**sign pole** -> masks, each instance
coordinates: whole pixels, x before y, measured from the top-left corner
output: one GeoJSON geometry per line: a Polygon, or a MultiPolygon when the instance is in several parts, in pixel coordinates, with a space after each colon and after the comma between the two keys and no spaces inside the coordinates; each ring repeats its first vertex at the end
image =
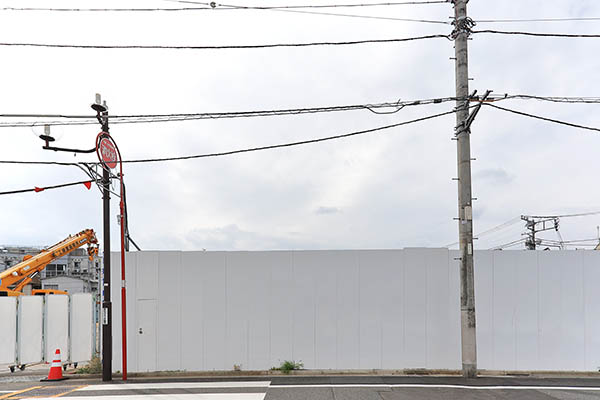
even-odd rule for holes
{"type": "Polygon", "coordinates": [[[101,132],[97,138],[97,143],[98,155],[103,165],[105,173],[117,166],[117,157],[120,168],[119,178],[120,182],[120,211],[119,220],[120,224],[121,254],[121,307],[122,339],[122,379],[127,381],[127,347],[126,324],[126,291],[125,268],[125,227],[124,204],[124,192],[123,175],[122,160],[119,149],[114,140],[108,132],[101,132]]]}
{"type": "MultiPolygon", "coordinates": [[[[110,169],[101,162],[103,170],[102,180],[103,194],[103,225],[104,251],[103,255],[104,271],[102,289],[103,296],[102,309],[102,381],[112,381],[112,317],[111,286],[110,288],[111,276],[110,243],[110,169]]],[[[99,140],[101,136],[108,136],[108,109],[105,102],[102,105],[100,95],[96,94],[96,103],[92,105],[92,108],[97,111],[97,117],[102,126],[103,131],[98,136],[96,142],[96,150],[102,162],[100,155],[102,152],[99,147],[99,140]]]]}

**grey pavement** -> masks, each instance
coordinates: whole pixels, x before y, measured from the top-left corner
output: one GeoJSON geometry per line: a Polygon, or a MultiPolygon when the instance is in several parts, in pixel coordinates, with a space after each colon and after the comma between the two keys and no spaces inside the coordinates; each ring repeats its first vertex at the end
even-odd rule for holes
{"type": "Polygon", "coordinates": [[[158,400],[166,398],[178,399],[213,398],[236,398],[236,393],[246,399],[285,400],[387,400],[488,399],[579,400],[600,400],[600,373],[598,378],[592,377],[571,378],[555,377],[483,377],[475,379],[465,379],[461,377],[426,376],[354,376],[344,375],[294,376],[212,377],[177,377],[132,378],[126,383],[116,379],[106,384],[99,379],[83,379],[72,377],[62,382],[24,382],[0,383],[0,399],[13,399],[56,396],[85,399],[110,396],[107,400],[115,398],[124,400],[145,398],[158,400]],[[12,389],[16,394],[10,395],[12,389]]]}

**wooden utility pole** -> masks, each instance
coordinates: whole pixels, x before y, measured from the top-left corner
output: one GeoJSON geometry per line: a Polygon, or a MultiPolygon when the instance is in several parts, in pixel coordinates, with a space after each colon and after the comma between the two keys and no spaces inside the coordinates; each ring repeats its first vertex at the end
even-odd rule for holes
{"type": "Polygon", "coordinates": [[[453,0],[455,13],[453,38],[455,43],[455,58],[456,92],[457,101],[456,114],[457,125],[455,131],[457,142],[459,223],[460,277],[461,333],[462,369],[464,377],[468,378],[477,377],[476,327],[474,289],[472,205],[470,140],[470,127],[469,102],[468,49],[468,38],[473,22],[467,16],[467,0],[453,0]]]}

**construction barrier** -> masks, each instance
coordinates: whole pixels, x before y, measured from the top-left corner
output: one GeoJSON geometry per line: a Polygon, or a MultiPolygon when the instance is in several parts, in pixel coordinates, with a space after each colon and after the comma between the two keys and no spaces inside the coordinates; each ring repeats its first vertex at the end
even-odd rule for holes
{"type": "Polygon", "coordinates": [[[5,365],[13,367],[44,362],[52,362],[56,351],[59,350],[63,357],[62,364],[68,364],[88,361],[92,358],[94,338],[93,302],[91,293],[83,293],[70,296],[63,295],[0,297],[0,320],[2,320],[2,329],[0,329],[0,365],[5,365]]]}
{"type": "MultiPolygon", "coordinates": [[[[129,372],[163,370],[268,370],[286,360],[301,361],[306,369],[461,369],[460,326],[460,288],[458,252],[445,249],[412,248],[399,250],[207,252],[134,252],[126,254],[128,366],[129,372]]],[[[478,368],[492,370],[598,371],[600,361],[600,251],[509,251],[475,251],[475,282],[478,368]]],[[[118,253],[112,253],[113,370],[121,370],[120,261],[118,253]]]]}

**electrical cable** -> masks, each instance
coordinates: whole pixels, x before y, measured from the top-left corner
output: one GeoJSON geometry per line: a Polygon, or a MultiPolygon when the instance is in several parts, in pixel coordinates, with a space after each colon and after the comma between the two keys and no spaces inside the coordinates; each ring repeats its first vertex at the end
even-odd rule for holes
{"type": "Polygon", "coordinates": [[[568,38],[600,38],[600,34],[575,34],[553,33],[542,33],[534,32],[512,31],[486,30],[474,30],[470,33],[477,34],[483,33],[486,34],[491,34],[514,35],[528,36],[541,37],[545,37],[568,38]]]}
{"type": "Polygon", "coordinates": [[[474,21],[478,24],[481,23],[509,23],[518,22],[516,23],[523,22],[555,22],[578,21],[596,21],[600,20],[600,18],[596,17],[584,17],[580,18],[576,17],[572,18],[566,17],[568,18],[549,18],[527,19],[479,19],[474,21]]]}
{"type": "Polygon", "coordinates": [[[11,191],[0,192],[0,195],[4,195],[17,194],[29,192],[40,192],[46,190],[54,189],[72,186],[83,184],[89,189],[91,186],[92,181],[86,180],[88,181],[82,181],[70,183],[56,185],[43,187],[35,187],[30,189],[26,189],[11,191]]]}
{"type": "Polygon", "coordinates": [[[224,7],[228,7],[229,9],[250,10],[266,10],[270,11],[294,13],[316,15],[332,16],[357,18],[368,19],[389,20],[407,22],[438,24],[450,25],[453,24],[449,21],[432,20],[401,18],[393,17],[371,16],[364,15],[348,14],[325,12],[286,9],[277,7],[268,8],[225,5],[221,5],[224,7]]]}
{"type": "MultiPolygon", "coordinates": [[[[223,152],[212,153],[173,157],[156,158],[132,160],[124,160],[123,163],[143,163],[173,161],[215,157],[259,151],[310,144],[328,141],[366,134],[380,131],[424,121],[433,119],[448,115],[455,114],[454,110],[415,119],[384,126],[332,136],[293,142],[234,150],[223,152]]],[[[82,163],[63,163],[40,161],[18,161],[0,160],[0,164],[44,165],[56,165],[71,166],[82,163]]],[[[470,108],[476,107],[472,105],[470,108]]]]}
{"type": "Polygon", "coordinates": [[[545,117],[528,113],[523,112],[487,103],[484,103],[484,105],[508,112],[532,118],[554,123],[571,127],[588,130],[600,132],[600,128],[593,127],[581,125],[559,120],[545,117]]]}
{"type": "MultiPolygon", "coordinates": [[[[350,111],[366,109],[376,114],[390,114],[398,112],[403,108],[409,106],[436,104],[457,101],[456,97],[445,97],[428,99],[404,101],[349,105],[271,110],[259,110],[232,112],[193,113],[150,114],[114,115],[109,117],[111,122],[115,124],[142,123],[167,122],[176,122],[193,120],[210,119],[257,117],[307,114],[344,111],[350,111]],[[386,108],[396,108],[391,111],[375,111],[386,108]]],[[[0,118],[54,118],[87,120],[82,122],[64,122],[59,120],[45,121],[28,121],[0,122],[0,127],[27,127],[48,125],[53,126],[76,125],[86,125],[97,124],[96,117],[91,115],[47,114],[25,113],[18,114],[12,113],[10,114],[0,114],[0,118]]],[[[502,95],[491,95],[485,103],[514,99],[535,100],[559,103],[580,104],[600,104],[600,97],[571,97],[543,96],[520,94],[515,95],[506,94],[502,95]]]]}
{"type": "MultiPolygon", "coordinates": [[[[316,4],[304,5],[291,5],[269,6],[252,6],[252,8],[259,9],[270,9],[275,8],[280,9],[317,8],[339,8],[360,7],[383,6],[410,5],[444,4],[448,4],[448,0],[426,0],[424,1],[412,1],[390,2],[368,3],[342,4],[326,4],[320,5],[316,4]]],[[[208,5],[218,10],[217,6],[223,6],[223,4],[202,2],[187,0],[163,0],[177,3],[188,4],[208,5]]]]}
{"type": "Polygon", "coordinates": [[[542,216],[538,215],[534,216],[527,216],[531,218],[542,219],[546,219],[563,218],[578,217],[596,215],[600,214],[600,211],[593,211],[589,212],[580,213],[572,214],[555,215],[549,216],[542,216]]]}
{"type": "MultiPolygon", "coordinates": [[[[366,19],[389,20],[407,22],[438,24],[451,25],[449,21],[432,20],[401,18],[377,16],[335,13],[326,12],[295,10],[289,8],[317,8],[308,6],[270,7],[263,7],[241,6],[220,4],[221,8],[215,8],[215,10],[262,10],[294,13],[331,16],[359,18],[366,19]]],[[[183,11],[214,10],[209,7],[195,8],[148,8],[144,9],[140,8],[104,9],[90,8],[86,9],[70,8],[64,8],[60,9],[54,8],[16,8],[8,7],[6,8],[0,8],[0,10],[7,11],[49,11],[80,12],[117,11],[134,12],[139,11],[143,12],[160,11],[183,11]]],[[[415,3],[419,5],[424,3],[415,3]]],[[[342,8],[344,5],[340,5],[342,8]]]]}
{"type": "Polygon", "coordinates": [[[488,249],[489,250],[500,250],[504,248],[512,247],[521,243],[525,241],[527,239],[523,238],[521,239],[504,244],[493,247],[488,249]]]}
{"type": "MultiPolygon", "coordinates": [[[[344,111],[367,110],[376,114],[390,114],[397,113],[405,107],[424,105],[437,104],[456,101],[454,97],[428,99],[380,103],[321,107],[269,110],[263,110],[232,112],[198,113],[160,114],[118,115],[108,117],[112,125],[113,124],[168,122],[174,122],[194,120],[211,119],[258,117],[294,115],[344,111]],[[383,112],[375,110],[393,108],[394,110],[383,112]]],[[[47,125],[51,126],[82,125],[98,124],[94,116],[85,115],[49,114],[0,114],[0,118],[39,118],[85,119],[89,121],[77,122],[49,121],[40,121],[0,122],[0,127],[26,127],[47,125]]]]}
{"type": "Polygon", "coordinates": [[[288,43],[281,43],[250,45],[226,45],[204,46],[189,46],[151,45],[86,45],[41,43],[25,43],[1,42],[0,46],[5,47],[29,47],[52,48],[89,49],[152,49],[175,50],[220,50],[243,49],[258,49],[279,48],[302,47],[327,46],[342,46],[381,43],[394,43],[415,41],[442,38],[451,40],[448,35],[438,34],[414,37],[385,39],[372,39],[332,42],[334,41],[322,42],[288,43]]]}
{"type": "Polygon", "coordinates": [[[173,12],[185,11],[214,10],[209,6],[205,7],[196,7],[174,8],[55,8],[33,7],[4,7],[0,8],[0,11],[13,11],[18,12],[18,11],[51,12],[146,12],[169,11],[175,11],[173,12]]]}
{"type": "MultiPolygon", "coordinates": [[[[123,202],[124,206],[125,234],[126,237],[128,242],[131,242],[138,251],[142,251],[139,247],[131,237],[129,232],[128,215],[127,199],[126,194],[126,189],[124,181],[123,184],[123,202]]],[[[126,251],[129,251],[129,246],[127,245],[126,251]]]]}
{"type": "Polygon", "coordinates": [[[174,161],[192,159],[216,157],[251,152],[296,146],[316,143],[334,140],[371,133],[420,122],[456,113],[454,111],[450,111],[402,122],[354,132],[343,134],[307,140],[250,148],[221,152],[204,154],[185,156],[146,159],[134,160],[126,160],[122,163],[144,163],[155,162],[174,161]]]}
{"type": "MultiPolygon", "coordinates": [[[[584,242],[597,242],[600,240],[597,238],[590,238],[588,239],[570,240],[566,241],[562,241],[562,243],[567,244],[577,243],[584,242]]],[[[545,240],[551,241],[553,240],[547,239],[542,239],[545,240]]],[[[559,241],[555,241],[553,242],[557,242],[559,241]]]]}
{"type": "Polygon", "coordinates": [[[521,94],[513,95],[506,94],[504,95],[490,95],[489,98],[492,102],[503,100],[515,99],[528,100],[535,100],[559,103],[578,104],[600,104],[600,97],[584,97],[552,96],[542,96],[521,94]]]}
{"type": "MultiPolygon", "coordinates": [[[[229,8],[215,8],[218,6],[225,6],[217,3],[213,8],[210,3],[205,2],[183,1],[176,1],[180,3],[203,5],[206,7],[165,8],[54,8],[32,7],[6,7],[0,8],[0,11],[40,11],[63,12],[144,12],[167,11],[187,11],[210,10],[223,10],[229,8]]],[[[415,1],[393,2],[353,4],[306,5],[276,6],[244,6],[239,8],[256,9],[305,9],[328,8],[346,8],[388,6],[411,5],[446,4],[447,0],[439,0],[435,1],[415,1]]]]}
{"type": "MultiPolygon", "coordinates": [[[[521,220],[520,216],[519,216],[512,219],[494,227],[482,232],[475,235],[474,234],[474,238],[478,238],[477,239],[481,237],[495,232],[506,228],[513,225],[521,220]]],[[[454,242],[444,246],[442,246],[447,248],[459,244],[459,242],[454,242]]]]}

